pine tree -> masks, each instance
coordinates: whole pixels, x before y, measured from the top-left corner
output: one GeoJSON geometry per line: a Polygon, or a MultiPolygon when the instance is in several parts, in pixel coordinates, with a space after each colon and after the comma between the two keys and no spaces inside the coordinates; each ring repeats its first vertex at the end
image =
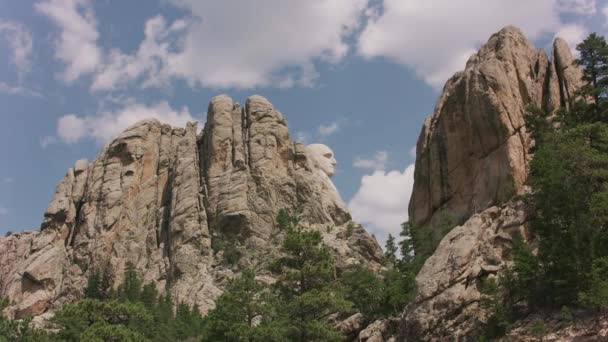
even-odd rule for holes
{"type": "Polygon", "coordinates": [[[385,245],[385,257],[389,263],[393,264],[394,265],[396,261],[397,247],[396,243],[395,242],[395,238],[391,235],[393,234],[389,234],[385,245]]]}
{"type": "Polygon", "coordinates": [[[586,84],[580,89],[579,94],[584,102],[590,99],[590,105],[587,110],[583,105],[581,113],[589,115],[584,115],[583,120],[588,122],[599,121],[608,122],[606,102],[608,79],[608,45],[604,37],[600,36],[593,32],[581,43],[576,46],[581,56],[577,60],[577,64],[583,68],[583,80],[586,84]]]}
{"type": "Polygon", "coordinates": [[[124,301],[135,302],[139,300],[141,291],[141,281],[133,263],[127,261],[126,266],[123,282],[119,289],[119,298],[124,301]]]}
{"type": "Polygon", "coordinates": [[[92,270],[89,275],[87,282],[87,286],[85,289],[85,297],[93,299],[102,299],[101,290],[100,292],[101,286],[101,273],[97,270],[92,270]]]}
{"type": "Polygon", "coordinates": [[[354,308],[358,311],[362,313],[367,321],[372,321],[384,315],[386,307],[384,285],[382,279],[373,271],[361,265],[357,265],[351,267],[341,275],[340,282],[343,286],[346,299],[350,301],[354,304],[354,308]]]}
{"type": "Polygon", "coordinates": [[[140,297],[140,301],[146,306],[146,308],[150,310],[154,309],[155,306],[157,302],[158,296],[158,292],[155,284],[153,283],[147,283],[149,284],[144,285],[142,289],[140,297]]]}
{"type": "MultiPolygon", "coordinates": [[[[306,230],[298,224],[287,227],[286,235],[281,250],[284,255],[277,263],[282,272],[274,286],[280,303],[278,310],[286,322],[289,340],[298,341],[339,341],[342,337],[327,321],[327,317],[334,313],[347,310],[352,304],[344,299],[343,295],[336,284],[334,260],[328,248],[323,244],[323,240],[319,231],[306,230]]],[[[286,222],[295,222],[294,217],[286,222]]]]}
{"type": "Polygon", "coordinates": [[[227,286],[223,294],[217,299],[215,309],[209,312],[205,320],[205,325],[204,341],[251,341],[256,339],[260,334],[260,327],[256,322],[263,317],[267,324],[273,318],[267,310],[267,304],[264,292],[268,288],[255,279],[255,273],[251,270],[245,270],[239,277],[231,281],[227,286]]]}

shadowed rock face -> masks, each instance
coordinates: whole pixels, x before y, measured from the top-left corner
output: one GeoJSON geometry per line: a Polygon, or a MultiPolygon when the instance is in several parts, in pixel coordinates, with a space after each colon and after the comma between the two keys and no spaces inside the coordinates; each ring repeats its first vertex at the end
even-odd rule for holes
{"type": "Polygon", "coordinates": [[[552,112],[572,100],[574,91],[581,86],[581,70],[574,65],[574,60],[566,43],[561,39],[555,39],[551,62],[542,48],[537,51],[518,28],[508,27],[492,36],[479,52],[470,58],[464,71],[456,74],[447,82],[433,114],[426,119],[418,140],[414,187],[409,207],[409,219],[417,225],[432,226],[447,216],[453,222],[462,223],[473,214],[493,205],[500,205],[515,195],[523,192],[527,174],[530,140],[524,124],[525,111],[531,104],[552,112]]]}
{"type": "Polygon", "coordinates": [[[267,100],[260,96],[249,97],[243,108],[227,96],[221,94],[210,101],[206,126],[198,137],[196,124],[188,124],[186,128],[173,128],[154,120],[142,121],[129,128],[103,148],[96,160],[89,164],[86,160],[78,161],[60,182],[44,216],[40,232],[22,232],[0,239],[0,293],[16,303],[6,311],[11,316],[39,315],[80,297],[92,266],[109,262],[119,282],[127,262],[133,263],[145,282],[154,282],[160,291],[170,291],[174,299],[191,304],[198,304],[203,312],[209,310],[227,282],[240,268],[263,264],[278,253],[281,233],[275,225],[276,216],[280,208],[301,209],[304,224],[323,233],[325,242],[334,250],[339,268],[354,263],[363,263],[379,269],[382,252],[376,241],[359,226],[350,237],[344,232],[350,221],[347,210],[327,175],[321,177],[306,146],[290,141],[286,120],[267,100]],[[234,267],[225,263],[220,249],[211,247],[218,241],[233,243],[243,256],[234,267]],[[328,225],[336,227],[328,232],[328,225]]]}

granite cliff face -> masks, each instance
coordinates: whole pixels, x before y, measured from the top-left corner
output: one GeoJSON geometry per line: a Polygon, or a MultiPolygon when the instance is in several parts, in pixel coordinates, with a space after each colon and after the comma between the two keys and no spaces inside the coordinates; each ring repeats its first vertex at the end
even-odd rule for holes
{"type": "MultiPolygon", "coordinates": [[[[0,240],[0,296],[7,297],[15,303],[6,313],[15,318],[42,315],[82,296],[87,277],[93,265],[109,262],[119,281],[127,262],[133,263],[145,282],[154,282],[160,291],[169,290],[175,300],[198,305],[204,311],[209,310],[229,279],[245,267],[260,267],[278,252],[281,233],[274,223],[278,210],[301,208],[304,225],[323,232],[325,241],[335,253],[339,268],[354,263],[363,263],[373,268],[381,268],[382,251],[376,241],[362,227],[351,222],[349,213],[328,176],[319,166],[322,162],[312,148],[290,141],[287,124],[283,116],[263,97],[251,96],[242,108],[226,95],[220,95],[210,101],[205,129],[197,137],[197,126],[193,123],[184,128],[173,128],[154,120],[140,122],[123,132],[104,148],[93,162],[78,161],[60,182],[44,216],[41,230],[17,233],[0,240]],[[241,256],[235,265],[227,264],[223,257],[225,244],[233,245],[241,256]],[[345,234],[348,224],[356,226],[352,234],[345,234]]],[[[271,281],[271,275],[262,273],[261,277],[271,281]]]]}
{"type": "Polygon", "coordinates": [[[418,140],[414,187],[409,207],[409,218],[414,224],[436,226],[440,219],[447,217],[453,222],[462,223],[472,215],[494,205],[499,205],[524,190],[530,156],[528,150],[531,142],[525,128],[524,116],[529,106],[534,105],[550,112],[569,104],[575,90],[580,87],[581,72],[574,64],[574,59],[565,41],[559,38],[555,40],[551,61],[543,49],[537,50],[517,28],[507,27],[492,36],[479,52],[470,58],[464,71],[455,74],[446,84],[433,114],[426,119],[418,140]]]}
{"type": "Polygon", "coordinates": [[[418,294],[415,301],[406,309],[400,325],[403,335],[422,340],[462,340],[473,339],[483,326],[486,316],[480,305],[481,278],[496,276],[505,265],[509,264],[513,238],[518,235],[526,236],[527,207],[515,196],[525,193],[529,161],[533,156],[528,152],[532,142],[526,130],[524,117],[530,104],[549,112],[569,106],[577,89],[582,86],[581,71],[574,63],[574,59],[566,42],[558,38],[554,42],[551,61],[542,49],[537,51],[517,28],[508,27],[493,35],[468,62],[465,70],[452,77],[447,83],[433,114],[426,120],[418,141],[414,188],[409,207],[410,220],[421,229],[432,232],[442,239],[434,253],[425,263],[416,279],[418,294]],[[446,217],[458,225],[445,235],[441,223],[446,217]]]}

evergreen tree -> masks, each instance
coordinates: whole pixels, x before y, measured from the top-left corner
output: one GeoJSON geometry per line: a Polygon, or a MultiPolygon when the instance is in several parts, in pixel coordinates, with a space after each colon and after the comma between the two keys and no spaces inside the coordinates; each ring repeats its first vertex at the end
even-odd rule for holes
{"type": "Polygon", "coordinates": [[[585,289],[593,260],[608,255],[608,234],[605,229],[608,225],[608,172],[608,125],[596,123],[581,125],[547,135],[542,146],[538,149],[531,164],[530,182],[534,191],[531,202],[535,208],[536,216],[532,223],[532,227],[539,237],[540,241],[538,257],[542,267],[543,297],[550,299],[546,304],[557,308],[576,302],[579,293],[585,289]]]}
{"type": "Polygon", "coordinates": [[[93,270],[89,275],[87,282],[87,286],[85,289],[85,297],[93,299],[102,299],[101,293],[100,288],[101,290],[101,273],[97,270],[93,270]]]}
{"type": "Polygon", "coordinates": [[[270,322],[273,317],[269,316],[267,297],[264,292],[268,289],[264,285],[255,279],[255,273],[251,270],[246,270],[237,278],[231,281],[227,286],[223,294],[217,299],[215,309],[210,312],[205,319],[204,327],[204,341],[250,341],[259,340],[261,333],[260,326],[256,320],[263,318],[266,322],[270,322]]]}
{"type": "Polygon", "coordinates": [[[608,46],[604,37],[592,33],[581,43],[576,46],[580,54],[577,64],[583,68],[583,80],[586,84],[580,89],[579,94],[582,98],[583,104],[590,100],[589,106],[579,106],[578,112],[583,114],[581,117],[582,121],[588,122],[599,121],[608,122],[606,102],[608,79],[608,46]]]}
{"type": "Polygon", "coordinates": [[[388,262],[389,262],[394,265],[396,261],[397,255],[397,251],[398,251],[395,239],[392,235],[393,234],[389,234],[385,245],[385,256],[388,262]]]}
{"type": "Polygon", "coordinates": [[[328,248],[323,243],[320,231],[304,230],[292,216],[287,222],[293,223],[283,227],[287,229],[281,250],[284,256],[278,260],[277,265],[281,271],[278,279],[274,287],[278,296],[279,306],[278,310],[285,320],[289,334],[288,339],[295,341],[339,341],[342,337],[327,321],[328,315],[349,309],[351,303],[345,300],[336,283],[334,261],[328,248]]]}
{"type": "Polygon", "coordinates": [[[157,302],[158,296],[158,292],[155,284],[154,283],[150,283],[143,286],[140,297],[140,300],[148,310],[153,310],[157,302]]]}
{"type": "Polygon", "coordinates": [[[367,321],[372,321],[382,316],[385,312],[387,303],[385,302],[386,296],[383,282],[376,273],[369,269],[360,265],[352,266],[352,267],[341,275],[340,281],[344,289],[345,297],[354,304],[354,308],[363,314],[367,321]]]}
{"type": "Polygon", "coordinates": [[[123,282],[119,288],[119,298],[124,301],[136,302],[140,299],[141,287],[142,283],[133,263],[127,261],[126,266],[123,282]]]}

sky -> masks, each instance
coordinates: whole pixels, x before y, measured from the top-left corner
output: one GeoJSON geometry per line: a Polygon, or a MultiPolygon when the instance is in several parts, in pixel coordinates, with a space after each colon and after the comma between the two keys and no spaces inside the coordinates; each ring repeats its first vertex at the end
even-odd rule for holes
{"type": "Polygon", "coordinates": [[[288,121],[292,138],[305,143],[327,143],[334,151],[339,165],[333,180],[356,220],[383,241],[389,233],[398,235],[401,222],[407,221],[407,208],[413,182],[416,141],[424,118],[432,112],[444,82],[455,72],[463,69],[469,56],[495,32],[508,25],[518,26],[539,47],[548,48],[556,34],[567,40],[572,48],[590,32],[608,33],[608,0],[184,0],[0,0],[0,215],[0,233],[38,228],[58,182],[77,159],[94,160],[101,147],[119,132],[142,118],[153,117],[178,127],[197,120],[202,128],[209,99],[217,94],[227,94],[242,104],[249,95],[260,94],[269,99],[288,121]]]}

